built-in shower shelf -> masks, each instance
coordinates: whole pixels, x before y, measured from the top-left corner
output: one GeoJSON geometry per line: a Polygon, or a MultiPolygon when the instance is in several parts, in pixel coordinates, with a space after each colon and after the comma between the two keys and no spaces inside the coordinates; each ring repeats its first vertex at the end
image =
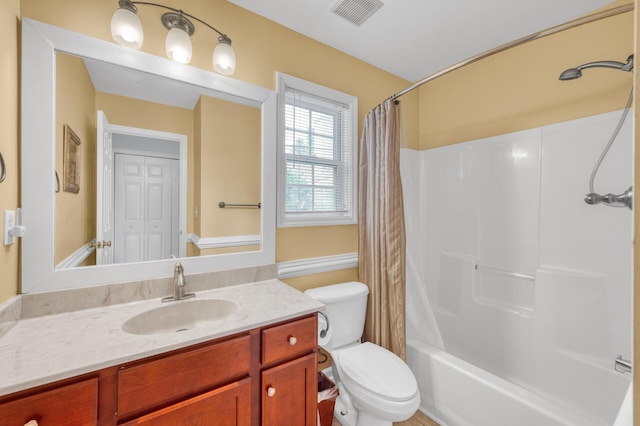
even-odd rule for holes
{"type": "Polygon", "coordinates": [[[474,280],[473,293],[474,302],[490,306],[521,315],[529,316],[533,314],[535,307],[535,275],[531,274],[516,272],[482,265],[476,262],[475,266],[476,276],[474,280]]]}

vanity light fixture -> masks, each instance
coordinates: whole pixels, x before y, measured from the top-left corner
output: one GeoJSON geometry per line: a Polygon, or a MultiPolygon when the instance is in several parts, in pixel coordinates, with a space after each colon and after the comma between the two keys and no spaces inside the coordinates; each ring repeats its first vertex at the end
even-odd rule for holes
{"type": "Polygon", "coordinates": [[[140,49],[144,40],[144,36],[141,22],[137,14],[138,10],[137,5],[146,5],[160,7],[171,11],[162,15],[161,22],[168,31],[165,46],[167,55],[170,59],[183,63],[189,63],[192,55],[192,45],[190,37],[194,34],[195,28],[193,24],[188,18],[198,21],[219,34],[218,43],[213,52],[213,67],[219,74],[230,75],[234,73],[236,64],[236,56],[229,37],[200,19],[181,10],[154,3],[126,0],[119,0],[119,8],[114,12],[111,22],[111,29],[112,37],[118,44],[136,49],[140,49]]]}

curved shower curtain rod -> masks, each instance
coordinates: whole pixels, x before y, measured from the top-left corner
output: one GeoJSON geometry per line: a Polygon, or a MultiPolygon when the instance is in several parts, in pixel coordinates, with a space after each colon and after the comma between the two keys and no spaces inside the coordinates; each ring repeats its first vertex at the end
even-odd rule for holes
{"type": "Polygon", "coordinates": [[[401,96],[435,79],[465,66],[512,48],[529,42],[592,22],[629,12],[634,10],[634,2],[621,6],[588,15],[524,37],[502,45],[474,56],[433,74],[417,82],[405,89],[391,96],[386,100],[395,100],[401,96]]]}

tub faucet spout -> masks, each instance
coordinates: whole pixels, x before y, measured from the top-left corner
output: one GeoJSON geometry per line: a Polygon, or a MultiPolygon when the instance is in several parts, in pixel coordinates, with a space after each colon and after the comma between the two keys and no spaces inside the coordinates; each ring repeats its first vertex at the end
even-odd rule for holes
{"type": "Polygon", "coordinates": [[[177,262],[175,266],[174,271],[173,286],[174,292],[173,296],[169,296],[162,298],[162,302],[173,301],[177,301],[193,297],[195,297],[195,293],[185,293],[186,281],[184,274],[184,269],[180,262],[177,262]]]}

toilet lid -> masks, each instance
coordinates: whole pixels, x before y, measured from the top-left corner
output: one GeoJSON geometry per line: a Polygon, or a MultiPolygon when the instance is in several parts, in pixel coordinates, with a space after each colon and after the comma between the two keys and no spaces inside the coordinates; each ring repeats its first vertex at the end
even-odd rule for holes
{"type": "Polygon", "coordinates": [[[340,365],[344,378],[368,392],[383,398],[396,401],[408,400],[414,397],[417,391],[417,383],[409,367],[397,356],[391,352],[377,345],[368,342],[340,352],[340,365]]]}

